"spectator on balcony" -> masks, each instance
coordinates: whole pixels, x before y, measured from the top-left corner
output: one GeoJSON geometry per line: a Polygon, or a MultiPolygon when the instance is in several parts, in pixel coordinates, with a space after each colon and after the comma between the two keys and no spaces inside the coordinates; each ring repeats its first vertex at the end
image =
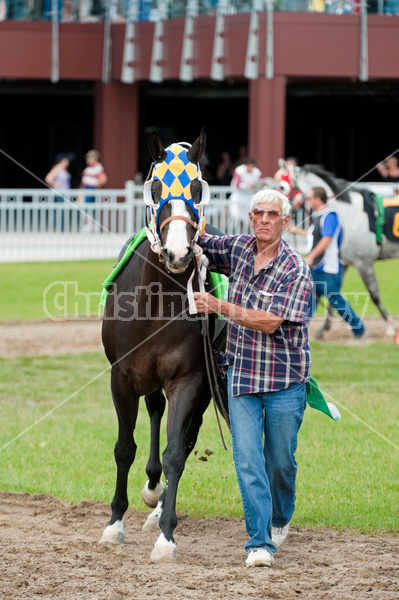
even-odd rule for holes
{"type": "Polygon", "coordinates": [[[75,0],[63,0],[62,4],[61,15],[61,22],[73,22],[78,20],[78,16],[77,3],[75,0]]]}
{"type": "Polygon", "coordinates": [[[104,4],[102,0],[80,0],[79,5],[79,17],[80,21],[87,22],[96,22],[104,20],[105,8],[104,4]]]}
{"type": "Polygon", "coordinates": [[[0,0],[0,20],[8,19],[11,20],[31,20],[34,18],[38,18],[38,10],[35,6],[28,3],[24,0],[0,0]],[[5,15],[2,18],[1,15],[5,15]]]}
{"type": "Polygon", "coordinates": [[[388,183],[395,182],[399,182],[399,173],[398,158],[395,156],[389,156],[385,161],[381,162],[376,165],[377,170],[380,174],[384,181],[388,183]]]}
{"type": "MultiPolygon", "coordinates": [[[[52,8],[53,10],[52,1],[50,0],[43,0],[42,5],[43,19],[46,20],[51,20],[52,18],[52,8]]],[[[57,5],[57,15],[56,15],[58,22],[60,19],[62,7],[62,0],[57,0],[56,7],[57,5]]]]}
{"type": "Polygon", "coordinates": [[[385,15],[390,16],[399,16],[399,1],[397,0],[388,0],[385,4],[385,10],[384,8],[385,15]]]}

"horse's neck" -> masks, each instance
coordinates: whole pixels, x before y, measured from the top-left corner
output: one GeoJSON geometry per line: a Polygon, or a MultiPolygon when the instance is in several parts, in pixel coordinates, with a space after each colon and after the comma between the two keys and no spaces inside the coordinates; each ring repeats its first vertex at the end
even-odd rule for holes
{"type": "Polygon", "coordinates": [[[331,187],[320,176],[310,172],[300,172],[297,178],[296,184],[299,190],[301,191],[305,198],[309,196],[311,189],[315,187],[321,187],[325,189],[327,194],[328,199],[335,196],[335,195],[331,187]]]}

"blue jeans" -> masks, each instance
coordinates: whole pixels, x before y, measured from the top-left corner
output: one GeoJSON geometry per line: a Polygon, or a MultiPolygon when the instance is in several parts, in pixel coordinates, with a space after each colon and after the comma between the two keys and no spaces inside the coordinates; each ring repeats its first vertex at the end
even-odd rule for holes
{"type": "Polygon", "coordinates": [[[323,294],[333,307],[344,320],[352,327],[352,331],[355,337],[359,337],[363,335],[365,331],[363,323],[359,317],[355,313],[348,301],[344,298],[340,292],[342,281],[340,274],[331,274],[318,271],[312,270],[312,275],[314,283],[312,294],[312,300],[309,317],[310,319],[316,308],[320,298],[323,294]]]}
{"type": "Polygon", "coordinates": [[[247,531],[250,538],[245,545],[247,552],[257,548],[263,548],[274,554],[276,547],[271,538],[271,526],[282,527],[290,521],[294,512],[297,466],[294,455],[297,447],[297,435],[302,422],[306,405],[306,383],[296,384],[282,391],[258,394],[249,394],[231,397],[231,366],[228,373],[229,408],[233,446],[233,454],[242,500],[247,531]]]}

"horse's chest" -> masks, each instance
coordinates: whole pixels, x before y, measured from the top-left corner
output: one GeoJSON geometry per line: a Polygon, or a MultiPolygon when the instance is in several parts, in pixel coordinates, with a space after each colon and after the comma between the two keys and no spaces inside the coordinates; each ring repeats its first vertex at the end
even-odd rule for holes
{"type": "Polygon", "coordinates": [[[145,319],[157,320],[176,319],[184,319],[186,316],[186,294],[184,289],[181,293],[175,291],[171,292],[160,283],[152,283],[151,285],[136,289],[133,317],[138,320],[145,319]]]}
{"type": "Polygon", "coordinates": [[[202,368],[202,347],[192,340],[184,340],[178,339],[168,330],[164,332],[159,332],[150,340],[131,354],[130,358],[124,359],[122,367],[129,376],[137,393],[143,395],[150,393],[160,388],[165,388],[166,384],[192,375],[202,368]],[[185,357],[183,362],[181,356],[185,357]]]}

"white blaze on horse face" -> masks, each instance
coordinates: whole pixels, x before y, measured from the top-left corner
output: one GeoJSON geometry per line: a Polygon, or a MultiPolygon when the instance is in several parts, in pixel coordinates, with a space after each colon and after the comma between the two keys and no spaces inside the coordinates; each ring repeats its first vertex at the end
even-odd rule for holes
{"type": "MultiPolygon", "coordinates": [[[[187,233],[187,222],[183,220],[177,219],[169,222],[168,228],[168,232],[164,246],[166,250],[173,253],[176,261],[183,259],[187,254],[187,249],[190,244],[187,233]]],[[[171,216],[185,217],[191,219],[186,203],[182,200],[175,199],[170,201],[171,209],[171,216]]]]}

